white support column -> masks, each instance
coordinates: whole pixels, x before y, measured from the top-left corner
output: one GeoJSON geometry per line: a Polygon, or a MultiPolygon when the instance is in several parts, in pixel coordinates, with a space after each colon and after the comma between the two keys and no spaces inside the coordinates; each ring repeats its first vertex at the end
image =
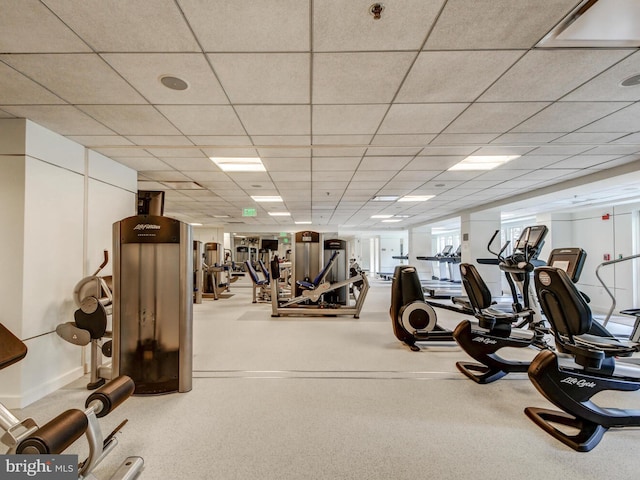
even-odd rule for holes
{"type": "MultiPolygon", "coordinates": [[[[501,226],[501,219],[499,210],[482,212],[461,215],[461,247],[462,262],[475,264],[480,274],[491,291],[493,296],[498,296],[502,294],[501,282],[502,274],[497,266],[489,265],[480,265],[476,262],[478,258],[491,258],[491,254],[487,250],[487,244],[496,230],[500,230],[501,226]]],[[[498,246],[500,242],[498,238],[498,246]]]]}
{"type": "Polygon", "coordinates": [[[432,255],[432,238],[431,229],[427,227],[421,227],[418,229],[409,229],[409,247],[408,245],[409,258],[408,262],[415,267],[421,279],[426,280],[431,279],[432,273],[432,269],[431,262],[416,259],[418,256],[423,257],[432,255]]]}

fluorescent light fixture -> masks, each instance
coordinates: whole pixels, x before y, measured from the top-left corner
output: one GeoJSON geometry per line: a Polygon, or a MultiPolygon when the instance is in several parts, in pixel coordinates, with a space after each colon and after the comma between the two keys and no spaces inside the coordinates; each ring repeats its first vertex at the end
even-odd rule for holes
{"type": "Polygon", "coordinates": [[[250,172],[267,171],[259,157],[209,157],[221,170],[228,172],[250,172]]]}
{"type": "Polygon", "coordinates": [[[390,214],[379,214],[377,215],[373,215],[369,218],[376,219],[386,219],[391,218],[394,216],[390,214]]]}
{"type": "Polygon", "coordinates": [[[466,158],[457,164],[449,168],[448,171],[463,170],[491,170],[516,158],[520,157],[520,155],[505,155],[483,156],[477,156],[471,155],[466,158]]]}
{"type": "Polygon", "coordinates": [[[395,223],[400,222],[403,220],[401,219],[394,219],[396,218],[392,219],[382,220],[381,224],[382,223],[395,223]]]}
{"type": "Polygon", "coordinates": [[[203,226],[203,224],[201,223],[190,223],[190,225],[195,226],[203,226]]]}
{"type": "Polygon", "coordinates": [[[281,197],[276,195],[274,196],[251,196],[252,199],[256,202],[281,202],[283,201],[281,197]]]}
{"type": "Polygon", "coordinates": [[[214,218],[230,218],[230,216],[228,215],[213,215],[214,218]]]}
{"type": "Polygon", "coordinates": [[[390,202],[398,200],[399,196],[395,195],[378,195],[380,196],[375,196],[370,200],[375,201],[381,201],[390,202]]]}
{"type": "Polygon", "coordinates": [[[267,213],[271,216],[291,216],[291,213],[289,212],[269,212],[267,213]]]}
{"type": "Polygon", "coordinates": [[[296,221],[293,223],[300,225],[312,224],[312,222],[310,221],[296,221]]]}
{"type": "Polygon", "coordinates": [[[398,202],[419,202],[426,201],[434,197],[436,195],[407,195],[398,199],[398,202]]]}

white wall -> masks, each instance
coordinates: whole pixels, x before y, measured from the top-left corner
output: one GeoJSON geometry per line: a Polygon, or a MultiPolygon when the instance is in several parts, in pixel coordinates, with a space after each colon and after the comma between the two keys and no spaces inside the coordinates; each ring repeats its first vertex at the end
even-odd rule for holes
{"type": "MultiPolygon", "coordinates": [[[[639,204],[613,207],[605,207],[573,214],[573,239],[576,244],[586,250],[587,258],[578,287],[591,298],[590,308],[594,311],[600,313],[604,313],[608,311],[611,305],[611,300],[595,275],[596,268],[604,261],[604,255],[608,254],[612,260],[621,256],[625,257],[637,253],[634,249],[633,242],[633,216],[638,214],[639,204]],[[609,214],[609,220],[603,220],[601,216],[609,214]]],[[[623,309],[638,307],[634,303],[634,296],[633,269],[637,267],[637,261],[631,261],[600,268],[600,276],[614,295],[617,303],[616,312],[623,309]]]]}
{"type": "Polygon", "coordinates": [[[83,375],[82,349],[65,342],[54,333],[57,324],[72,320],[75,307],[72,300],[73,288],[89,268],[91,274],[100,262],[103,248],[111,249],[111,226],[113,222],[135,213],[136,172],[44,128],[24,119],[2,119],[0,123],[0,198],[3,206],[0,217],[3,222],[3,234],[0,238],[0,259],[3,268],[0,272],[1,301],[0,320],[27,344],[29,351],[25,359],[0,373],[0,401],[10,408],[23,407],[83,375]]]}

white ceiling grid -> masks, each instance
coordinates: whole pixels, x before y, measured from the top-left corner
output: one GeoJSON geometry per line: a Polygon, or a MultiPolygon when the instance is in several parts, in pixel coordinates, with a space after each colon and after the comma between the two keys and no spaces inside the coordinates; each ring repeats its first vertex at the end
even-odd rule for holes
{"type": "Polygon", "coordinates": [[[186,221],[215,224],[282,226],[306,219],[325,227],[368,229],[385,227],[373,214],[407,215],[391,228],[420,224],[513,196],[640,160],[640,87],[622,87],[619,82],[640,72],[640,55],[635,48],[535,49],[535,45],[580,1],[576,0],[387,0],[380,21],[368,13],[372,0],[126,0],[0,0],[0,118],[25,117],[139,171],[139,189],[166,189],[166,212],[186,221]],[[488,172],[446,171],[471,153],[522,155],[508,164],[488,172]],[[211,156],[262,156],[266,173],[224,173],[207,158],[211,156]],[[372,201],[377,195],[436,195],[424,204],[372,201]],[[190,86],[184,91],[169,90],[159,80],[164,74],[183,78],[190,86]],[[250,195],[281,195],[284,203],[255,204],[250,195]],[[198,182],[202,190],[182,189],[162,182],[198,182]],[[258,207],[258,217],[242,217],[243,207],[258,207]],[[267,211],[291,211],[291,217],[269,217],[267,211]]]}

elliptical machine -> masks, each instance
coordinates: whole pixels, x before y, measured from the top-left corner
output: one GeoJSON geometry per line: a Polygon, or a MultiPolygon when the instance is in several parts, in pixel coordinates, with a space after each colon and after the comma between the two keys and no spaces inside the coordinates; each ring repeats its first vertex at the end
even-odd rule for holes
{"type": "MultiPolygon", "coordinates": [[[[497,354],[498,350],[506,347],[521,348],[533,346],[537,348],[547,348],[544,338],[546,331],[537,302],[530,285],[531,273],[534,269],[534,261],[539,254],[548,230],[545,225],[526,227],[517,242],[513,254],[507,257],[502,256],[509,242],[498,253],[488,250],[497,255],[499,268],[504,272],[513,298],[512,311],[508,312],[496,309],[493,305],[491,293],[473,264],[464,263],[460,265],[462,281],[468,296],[473,313],[478,321],[478,327],[473,326],[469,320],[465,320],[456,327],[453,334],[455,340],[466,353],[478,362],[457,362],[456,366],[466,376],[478,383],[485,384],[498,380],[510,372],[526,372],[531,362],[509,360],[497,354]],[[523,304],[519,300],[518,289],[522,293],[523,304]]],[[[573,249],[581,259],[571,264],[581,267],[573,272],[574,277],[579,274],[586,255],[581,249],[573,249]]],[[[497,231],[490,242],[490,246],[498,233],[497,231]]]]}
{"type": "Polygon", "coordinates": [[[445,342],[453,341],[453,332],[438,325],[436,312],[430,304],[426,302],[419,277],[415,267],[408,265],[399,265],[395,267],[392,281],[390,315],[395,336],[402,342],[409,346],[412,351],[420,351],[420,347],[416,346],[416,342],[436,341],[445,342]]]}

